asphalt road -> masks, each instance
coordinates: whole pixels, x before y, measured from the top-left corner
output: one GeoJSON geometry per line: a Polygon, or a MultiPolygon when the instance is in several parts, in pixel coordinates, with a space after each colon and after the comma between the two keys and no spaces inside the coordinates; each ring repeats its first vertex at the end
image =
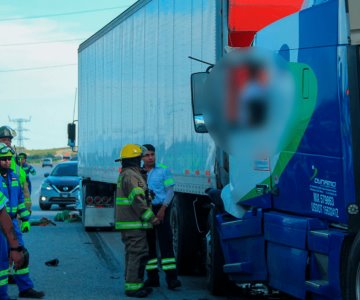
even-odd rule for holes
{"type": "MultiPolygon", "coordinates": [[[[67,299],[94,299],[98,300],[127,299],[124,295],[124,251],[119,232],[104,231],[85,233],[81,222],[68,223],[56,222],[56,226],[52,225],[44,226],[32,226],[29,233],[24,234],[25,244],[30,253],[30,274],[36,289],[44,291],[46,295],[44,299],[58,300],[67,299]],[[45,262],[56,258],[60,261],[57,267],[48,267],[45,262]]],[[[173,291],[167,290],[163,275],[161,281],[161,287],[155,289],[148,299],[200,300],[227,299],[254,299],[254,297],[244,297],[234,296],[227,298],[211,296],[207,290],[204,277],[186,276],[180,278],[183,285],[180,289],[173,291]]],[[[44,173],[52,171],[50,167],[35,166],[38,175],[32,177],[33,189],[32,200],[33,206],[32,221],[45,217],[52,220],[62,210],[55,205],[50,211],[40,211],[38,203],[40,185],[44,178],[44,173]]],[[[15,297],[18,293],[16,286],[9,285],[9,295],[15,297]]]]}

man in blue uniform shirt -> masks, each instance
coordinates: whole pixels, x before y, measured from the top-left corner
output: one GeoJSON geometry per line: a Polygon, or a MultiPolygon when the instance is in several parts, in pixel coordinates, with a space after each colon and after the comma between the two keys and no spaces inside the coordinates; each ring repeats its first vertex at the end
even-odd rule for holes
{"type": "MultiPolygon", "coordinates": [[[[28,232],[30,229],[29,217],[31,213],[26,209],[24,201],[24,195],[20,183],[19,177],[14,173],[10,167],[11,165],[11,160],[14,154],[11,148],[0,142],[0,192],[9,200],[6,204],[6,209],[12,220],[14,231],[21,247],[25,246],[22,236],[22,232],[28,232]],[[22,222],[20,228],[18,223],[17,216],[18,214],[22,222]]],[[[16,269],[14,278],[19,290],[19,297],[26,298],[43,298],[45,294],[41,291],[37,291],[33,289],[34,285],[29,275],[29,270],[27,266],[20,269],[16,269]]]]}
{"type": "Polygon", "coordinates": [[[175,184],[172,174],[167,167],[161,164],[156,164],[155,147],[149,144],[142,145],[146,150],[143,155],[143,167],[146,172],[148,188],[154,193],[152,201],[152,210],[161,223],[152,229],[147,231],[147,237],[149,248],[149,259],[146,267],[148,278],[145,282],[145,286],[156,287],[160,286],[158,270],[158,261],[156,247],[157,239],[159,245],[161,256],[161,266],[166,275],[166,280],[169,289],[174,289],[181,286],[181,283],[177,277],[176,263],[173,250],[172,235],[170,223],[170,211],[169,207],[171,203],[174,193],[173,188],[175,184]]]}
{"type": "Polygon", "coordinates": [[[26,181],[27,181],[30,194],[31,194],[32,190],[32,187],[30,178],[30,174],[34,176],[36,175],[36,171],[34,167],[31,165],[27,163],[27,154],[23,152],[21,154],[20,152],[18,156],[19,160],[19,165],[22,167],[26,174],[26,181]]]}

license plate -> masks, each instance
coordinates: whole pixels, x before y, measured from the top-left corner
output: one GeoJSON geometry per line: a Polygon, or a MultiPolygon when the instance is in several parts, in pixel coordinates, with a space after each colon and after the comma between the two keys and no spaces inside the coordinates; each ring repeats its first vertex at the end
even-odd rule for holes
{"type": "Polygon", "coordinates": [[[70,196],[69,193],[61,193],[61,196],[64,198],[68,198],[70,196]]]}

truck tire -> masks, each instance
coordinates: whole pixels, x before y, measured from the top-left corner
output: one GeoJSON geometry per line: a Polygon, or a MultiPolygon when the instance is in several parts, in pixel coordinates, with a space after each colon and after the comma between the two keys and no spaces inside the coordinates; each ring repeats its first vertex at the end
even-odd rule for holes
{"type": "Polygon", "coordinates": [[[200,255],[201,251],[201,239],[197,229],[193,207],[193,198],[189,195],[176,193],[173,200],[170,219],[173,235],[173,246],[177,264],[177,270],[180,275],[188,275],[196,273],[200,269],[199,263],[201,259],[200,255]]]}
{"type": "Polygon", "coordinates": [[[216,228],[216,211],[214,207],[209,214],[209,231],[207,235],[207,253],[206,257],[207,273],[207,286],[209,291],[214,295],[218,296],[222,296],[228,294],[233,291],[237,286],[229,280],[227,275],[223,271],[223,266],[225,262],[223,252],[221,248],[219,234],[216,228]]]}
{"type": "Polygon", "coordinates": [[[83,181],[82,183],[81,190],[81,200],[82,204],[81,206],[82,214],[81,212],[82,219],[82,223],[84,226],[85,222],[85,203],[87,188],[86,190],[86,185],[83,181]]]}
{"type": "Polygon", "coordinates": [[[360,233],[358,233],[353,243],[348,257],[347,264],[346,269],[345,267],[346,274],[341,274],[340,276],[346,275],[346,279],[345,293],[344,300],[360,300],[360,233]]]}

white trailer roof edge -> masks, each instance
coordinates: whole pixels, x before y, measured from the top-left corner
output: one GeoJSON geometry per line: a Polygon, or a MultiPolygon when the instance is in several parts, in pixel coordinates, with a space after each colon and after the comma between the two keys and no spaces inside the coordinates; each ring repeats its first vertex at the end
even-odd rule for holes
{"type": "Polygon", "coordinates": [[[79,53],[90,45],[92,44],[107,33],[113,29],[118,25],[131,16],[137,11],[139,10],[147,4],[153,0],[139,0],[123,12],[121,14],[106,25],[90,37],[79,45],[78,52],[79,53]]]}

